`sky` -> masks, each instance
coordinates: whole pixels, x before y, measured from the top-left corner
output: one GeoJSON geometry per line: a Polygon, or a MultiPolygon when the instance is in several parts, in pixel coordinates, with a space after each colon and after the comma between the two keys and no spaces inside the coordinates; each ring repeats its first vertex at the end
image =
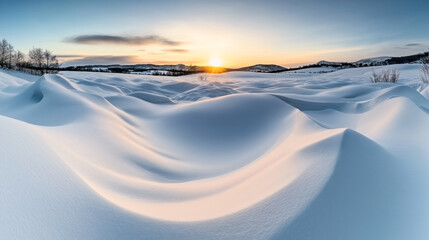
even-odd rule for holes
{"type": "Polygon", "coordinates": [[[429,47],[429,1],[411,0],[407,1],[367,0],[354,1],[320,0],[235,0],[201,1],[191,0],[105,0],[101,1],[79,0],[38,1],[30,0],[10,1],[0,0],[0,39],[4,38],[13,44],[16,49],[26,52],[35,46],[53,51],[59,58],[63,66],[93,64],[133,64],[142,63],[167,64],[208,65],[215,59],[226,67],[239,67],[257,64],[276,64],[288,67],[304,65],[322,60],[335,61],[354,61],[364,58],[380,56],[402,56],[427,51],[429,47]]]}

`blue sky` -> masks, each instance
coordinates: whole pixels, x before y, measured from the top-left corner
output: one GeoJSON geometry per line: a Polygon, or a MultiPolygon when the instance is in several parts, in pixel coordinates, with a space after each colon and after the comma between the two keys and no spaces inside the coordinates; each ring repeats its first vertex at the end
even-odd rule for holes
{"type": "Polygon", "coordinates": [[[69,64],[124,63],[169,63],[206,64],[213,58],[221,59],[224,66],[234,67],[260,63],[272,63],[288,66],[293,66],[310,63],[320,60],[343,61],[357,60],[361,58],[387,55],[392,56],[411,54],[424,51],[429,49],[429,19],[427,12],[429,5],[428,1],[338,1],[334,0],[320,1],[313,0],[307,1],[290,0],[278,1],[203,1],[181,0],[139,1],[85,1],[79,0],[57,1],[25,1],[1,1],[0,16],[0,38],[6,38],[17,48],[26,52],[34,46],[50,49],[69,64]]]}

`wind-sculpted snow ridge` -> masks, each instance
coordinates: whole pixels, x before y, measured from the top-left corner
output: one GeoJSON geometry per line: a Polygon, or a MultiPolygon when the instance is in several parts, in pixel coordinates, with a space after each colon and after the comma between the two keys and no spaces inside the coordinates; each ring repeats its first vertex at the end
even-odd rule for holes
{"type": "Polygon", "coordinates": [[[46,75],[35,80],[0,71],[0,164],[0,239],[11,239],[424,239],[429,237],[429,191],[425,190],[429,180],[429,149],[425,146],[429,139],[429,109],[428,86],[406,81],[418,75],[418,65],[397,65],[403,73],[398,84],[371,84],[366,76],[371,69],[350,69],[329,73],[308,75],[300,73],[263,74],[235,72],[208,76],[208,81],[201,81],[197,76],[167,77],[75,72],[46,75]]]}

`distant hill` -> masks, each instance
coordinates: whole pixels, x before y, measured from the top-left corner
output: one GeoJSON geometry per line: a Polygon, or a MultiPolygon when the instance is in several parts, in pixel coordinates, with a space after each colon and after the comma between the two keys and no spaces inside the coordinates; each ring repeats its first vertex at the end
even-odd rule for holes
{"type": "Polygon", "coordinates": [[[386,62],[388,60],[392,58],[393,57],[383,56],[382,57],[368,58],[359,60],[359,61],[354,62],[355,65],[359,66],[359,65],[363,66],[364,65],[371,65],[382,64],[386,62]]]}
{"type": "Polygon", "coordinates": [[[316,65],[325,66],[341,66],[345,64],[347,64],[347,62],[334,62],[322,60],[323,61],[318,61],[320,62],[316,63],[316,65]]]}
{"type": "Polygon", "coordinates": [[[270,64],[256,64],[258,65],[254,65],[237,69],[234,70],[241,71],[259,72],[266,73],[270,73],[281,72],[287,70],[287,68],[278,65],[270,64]]]}

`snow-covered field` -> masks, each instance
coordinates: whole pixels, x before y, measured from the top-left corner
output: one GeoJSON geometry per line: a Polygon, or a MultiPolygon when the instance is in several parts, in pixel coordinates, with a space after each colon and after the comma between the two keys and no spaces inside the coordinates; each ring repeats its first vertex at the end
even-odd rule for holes
{"type": "Polygon", "coordinates": [[[429,87],[420,84],[420,65],[407,64],[374,68],[396,68],[401,73],[398,84],[370,84],[369,77],[373,68],[347,69],[328,73],[303,72],[271,74],[236,72],[208,76],[207,81],[200,81],[197,75],[178,77],[145,76],[99,73],[67,72],[39,77],[0,70],[0,239],[330,239],[390,239],[429,239],[429,87]]]}

